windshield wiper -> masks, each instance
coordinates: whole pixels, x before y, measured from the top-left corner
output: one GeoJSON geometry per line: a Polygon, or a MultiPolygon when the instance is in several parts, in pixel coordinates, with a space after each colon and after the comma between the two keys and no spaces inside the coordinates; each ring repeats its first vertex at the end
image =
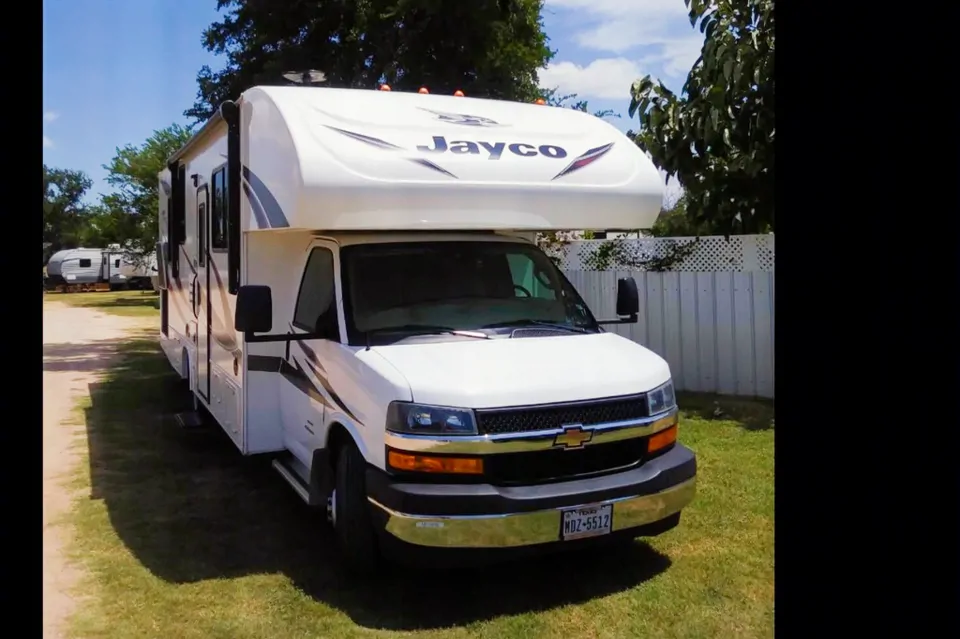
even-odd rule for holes
{"type": "Polygon", "coordinates": [[[444,334],[453,335],[483,339],[490,339],[490,336],[482,332],[458,329],[451,327],[438,325],[420,324],[406,324],[402,325],[392,326],[372,329],[366,332],[366,346],[369,351],[371,343],[371,337],[376,334],[402,333],[412,335],[427,335],[444,334]]]}
{"type": "Polygon", "coordinates": [[[510,327],[533,326],[541,326],[581,333],[591,333],[588,329],[582,327],[562,324],[542,320],[526,319],[520,319],[518,320],[499,322],[485,325],[480,328],[499,328],[510,327]]]}

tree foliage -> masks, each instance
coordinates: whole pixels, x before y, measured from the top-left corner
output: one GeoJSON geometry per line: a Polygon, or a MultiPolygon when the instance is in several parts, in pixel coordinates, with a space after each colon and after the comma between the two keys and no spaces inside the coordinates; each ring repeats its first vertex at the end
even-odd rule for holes
{"type": "MultiPolygon", "coordinates": [[[[548,106],[569,108],[583,112],[590,112],[588,101],[578,99],[578,94],[568,94],[564,95],[558,94],[558,88],[542,90],[540,97],[545,101],[548,106]],[[575,101],[571,103],[568,102],[575,101]]],[[[602,119],[609,117],[619,118],[622,116],[611,109],[593,111],[594,116],[602,119]]]]}
{"type": "Polygon", "coordinates": [[[282,73],[316,68],[326,75],[328,87],[375,88],[383,81],[395,90],[414,91],[425,85],[434,93],[449,94],[460,88],[468,95],[515,100],[532,100],[539,96],[537,72],[552,57],[540,16],[543,0],[474,0],[457,2],[437,0],[358,0],[354,2],[302,0],[218,0],[218,9],[224,13],[223,19],[210,25],[203,34],[204,48],[226,58],[226,68],[216,73],[206,66],[198,73],[198,98],[186,115],[201,121],[210,117],[224,100],[235,99],[243,90],[258,84],[284,84],[282,73]]]}
{"type": "Polygon", "coordinates": [[[707,222],[725,234],[774,231],[775,82],[774,77],[774,0],[685,0],[692,26],[697,24],[705,37],[701,55],[691,70],[679,96],[648,76],[636,81],[631,88],[630,118],[637,114],[641,125],[636,141],[670,177],[677,177],[686,190],[686,213],[695,224],[707,222]]]}
{"type": "Polygon", "coordinates": [[[685,192],[671,207],[664,207],[650,231],[651,235],[655,237],[696,237],[723,234],[723,231],[716,228],[713,221],[709,219],[694,220],[689,213],[687,203],[688,196],[685,192]]]}
{"type": "Polygon", "coordinates": [[[80,245],[83,239],[82,235],[87,209],[82,200],[92,185],[92,181],[81,171],[51,168],[43,164],[43,226],[44,262],[53,253],[65,248],[72,248],[80,245]]]}
{"type": "Polygon", "coordinates": [[[117,149],[115,157],[103,167],[109,172],[106,181],[116,192],[103,197],[91,221],[95,226],[104,245],[116,242],[130,249],[134,255],[146,256],[153,253],[158,233],[159,186],[158,175],[165,167],[167,159],[187,142],[192,134],[190,128],[175,124],[164,129],[158,130],[139,146],[129,145],[117,149]]]}

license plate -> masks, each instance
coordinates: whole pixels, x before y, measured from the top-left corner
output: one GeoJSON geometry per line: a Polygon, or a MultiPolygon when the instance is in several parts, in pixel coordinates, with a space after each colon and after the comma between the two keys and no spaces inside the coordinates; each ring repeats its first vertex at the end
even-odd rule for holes
{"type": "Polygon", "coordinates": [[[570,540],[609,534],[612,529],[613,504],[600,505],[602,506],[584,507],[562,511],[561,536],[562,540],[570,540]]]}

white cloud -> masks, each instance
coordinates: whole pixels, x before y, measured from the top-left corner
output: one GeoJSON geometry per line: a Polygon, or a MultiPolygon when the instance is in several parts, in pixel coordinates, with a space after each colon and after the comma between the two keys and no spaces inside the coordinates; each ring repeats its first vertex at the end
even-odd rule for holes
{"type": "Polygon", "coordinates": [[[52,122],[59,118],[59,113],[52,111],[46,111],[43,115],[44,121],[48,122],[52,122]]]}
{"type": "Polygon", "coordinates": [[[631,84],[643,74],[638,64],[625,58],[606,58],[595,60],[585,67],[571,62],[560,62],[551,64],[539,72],[540,85],[545,88],[557,88],[559,94],[575,93],[581,98],[617,99],[622,100],[628,97],[631,84]]]}
{"type": "Polygon", "coordinates": [[[54,145],[53,141],[48,137],[45,134],[43,137],[43,147],[46,148],[52,148],[54,145]]]}
{"type": "Polygon", "coordinates": [[[629,58],[639,60],[643,66],[653,66],[668,76],[684,78],[699,54],[704,39],[698,29],[691,28],[683,0],[547,0],[546,8],[564,12],[560,22],[574,30],[572,39],[582,48],[612,53],[622,56],[634,52],[629,58]]]}
{"type": "Polygon", "coordinates": [[[660,66],[668,76],[680,77],[685,78],[700,55],[704,39],[698,35],[684,38],[666,39],[659,43],[659,52],[642,57],[641,62],[647,64],[660,66]]]}

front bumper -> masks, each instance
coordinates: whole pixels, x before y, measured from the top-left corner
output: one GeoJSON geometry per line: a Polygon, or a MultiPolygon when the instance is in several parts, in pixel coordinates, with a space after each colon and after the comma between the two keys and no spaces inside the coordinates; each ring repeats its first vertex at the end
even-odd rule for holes
{"type": "Polygon", "coordinates": [[[672,449],[634,469],[605,476],[535,486],[507,487],[462,484],[452,485],[398,483],[381,471],[371,468],[367,474],[367,488],[374,515],[386,533],[405,543],[424,547],[475,549],[510,548],[546,544],[561,541],[562,511],[573,507],[613,504],[612,532],[622,537],[634,529],[641,536],[650,525],[674,516],[694,498],[696,482],[696,460],[693,452],[677,443],[672,449]]]}

